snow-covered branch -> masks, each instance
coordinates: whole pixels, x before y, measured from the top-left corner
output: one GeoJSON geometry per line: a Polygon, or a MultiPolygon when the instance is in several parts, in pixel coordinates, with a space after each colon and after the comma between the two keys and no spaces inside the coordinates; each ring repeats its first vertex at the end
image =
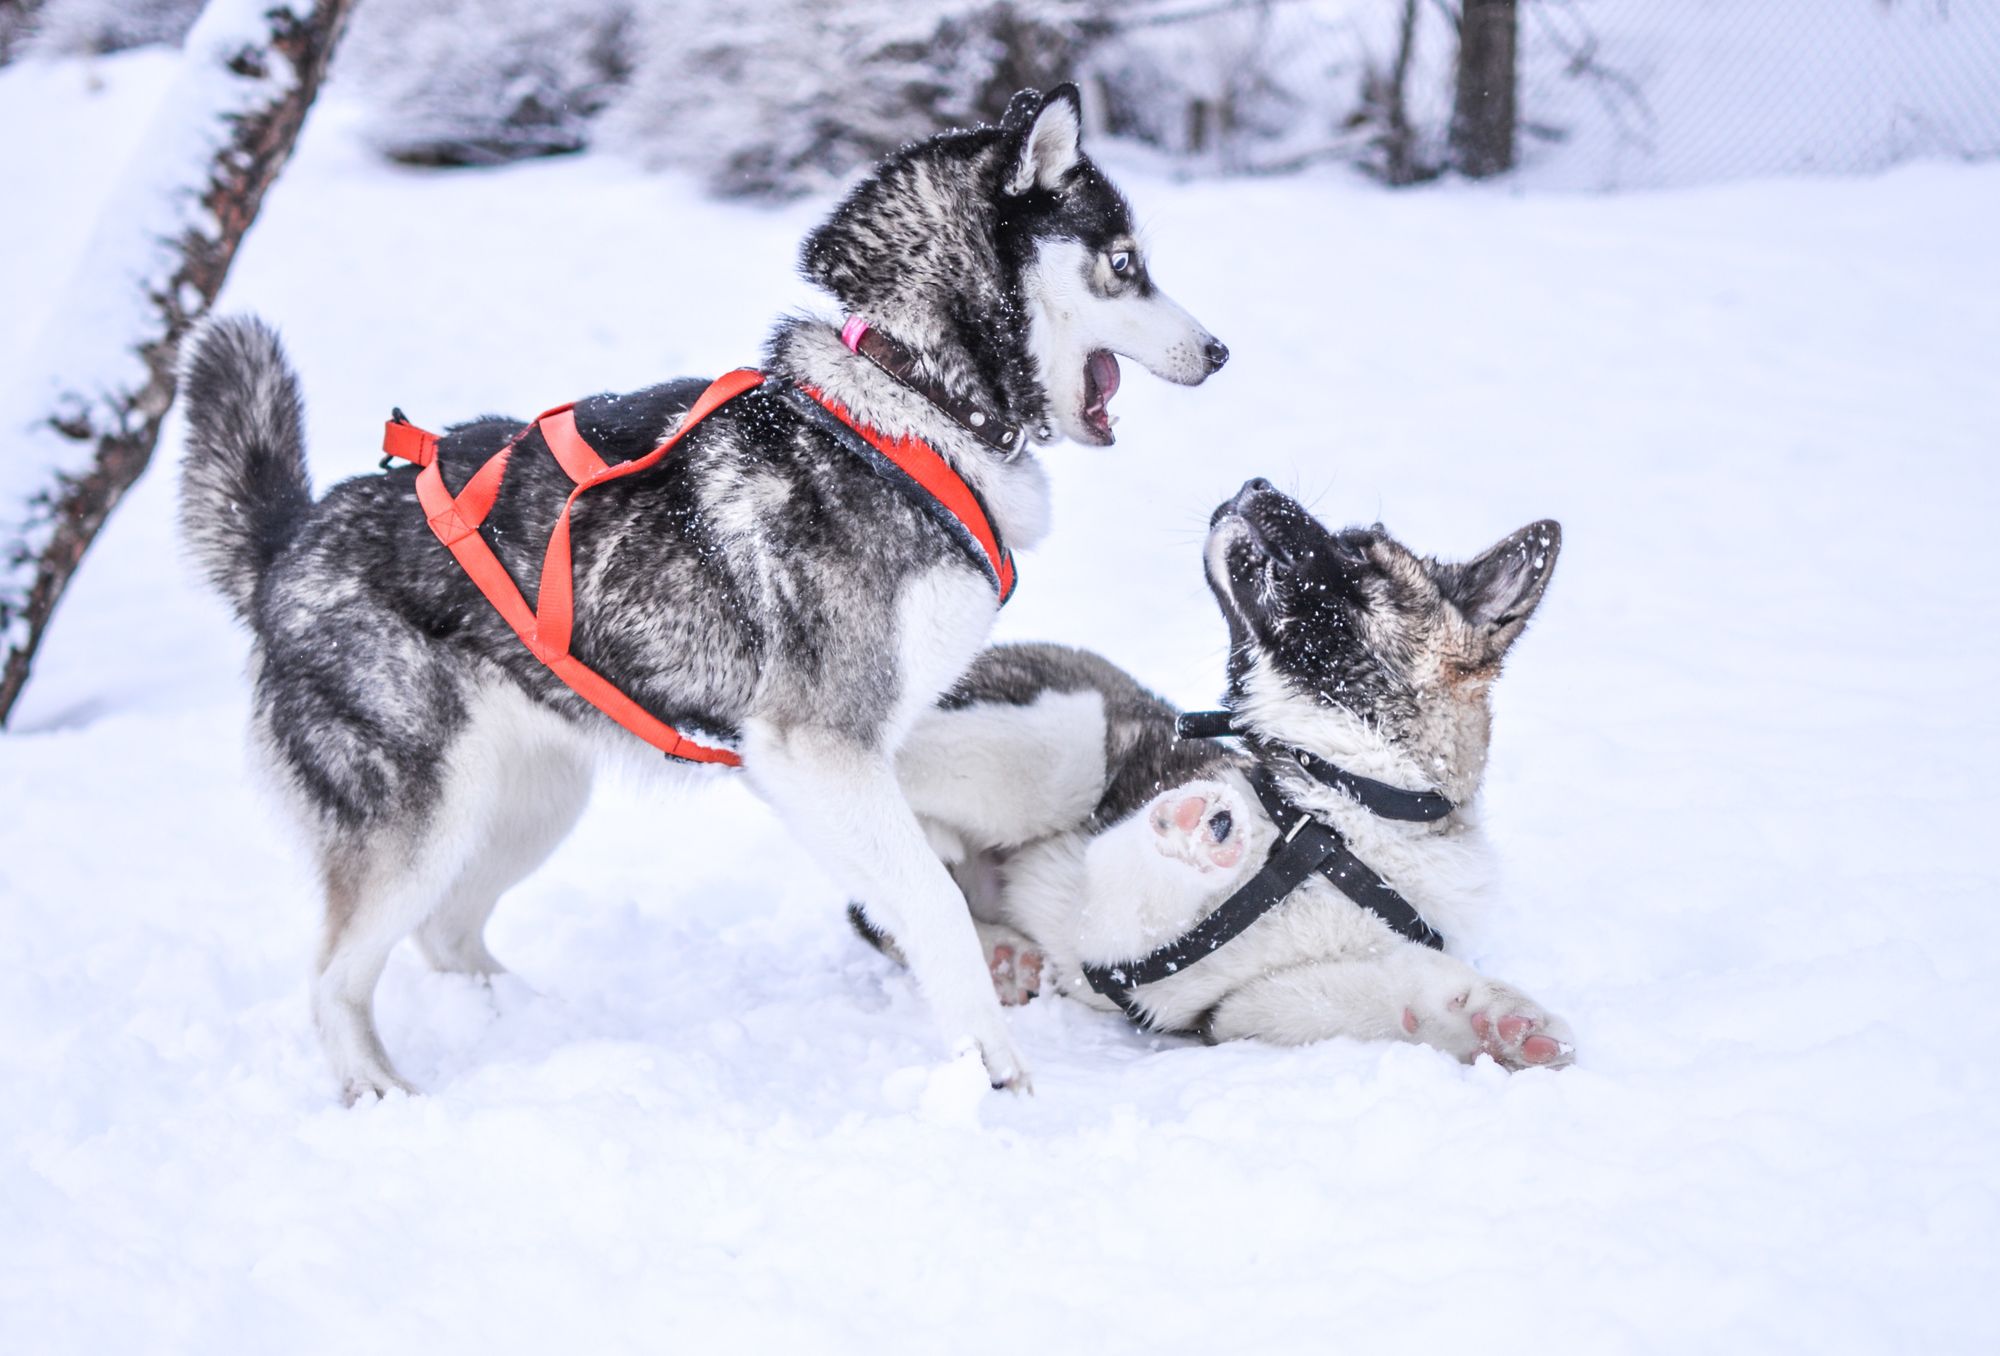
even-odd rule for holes
{"type": "Polygon", "coordinates": [[[39,342],[27,349],[33,364],[0,407],[0,437],[8,445],[0,469],[0,721],[18,696],[51,613],[94,536],[148,461],[173,396],[178,342],[212,302],[268,188],[288,158],[353,0],[211,0],[185,42],[182,73],[108,205],[76,275],[39,342]]]}

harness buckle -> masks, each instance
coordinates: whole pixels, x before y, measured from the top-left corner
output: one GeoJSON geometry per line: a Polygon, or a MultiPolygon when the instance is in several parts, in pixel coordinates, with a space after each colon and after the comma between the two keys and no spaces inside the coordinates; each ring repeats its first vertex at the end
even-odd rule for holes
{"type": "Polygon", "coordinates": [[[438,436],[412,424],[399,408],[392,408],[392,416],[385,424],[382,447],[384,455],[379,464],[381,470],[393,469],[392,463],[400,460],[421,467],[429,466],[436,461],[438,436]]]}

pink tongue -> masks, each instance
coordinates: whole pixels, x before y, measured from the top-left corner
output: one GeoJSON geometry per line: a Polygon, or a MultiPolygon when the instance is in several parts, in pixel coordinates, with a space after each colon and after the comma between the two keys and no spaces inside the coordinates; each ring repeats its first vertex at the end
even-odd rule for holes
{"type": "Polygon", "coordinates": [[[1093,408],[1103,409],[1119,389],[1121,375],[1120,368],[1115,356],[1107,350],[1096,350],[1090,354],[1087,361],[1089,373],[1094,390],[1093,408]]]}

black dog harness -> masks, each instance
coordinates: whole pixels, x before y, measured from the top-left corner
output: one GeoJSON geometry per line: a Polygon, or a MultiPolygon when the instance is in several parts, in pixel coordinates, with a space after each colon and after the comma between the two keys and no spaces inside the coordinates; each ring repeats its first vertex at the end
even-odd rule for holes
{"type": "MultiPolygon", "coordinates": [[[[1083,973],[1093,990],[1114,1002],[1142,1029],[1152,1025],[1134,1000],[1133,989],[1165,979],[1210,955],[1251,926],[1316,873],[1329,881],[1355,902],[1377,914],[1404,938],[1440,950],[1444,941],[1411,904],[1354,855],[1340,832],[1286,799],[1269,768],[1259,762],[1246,774],[1255,793],[1281,835],[1261,869],[1215,910],[1179,938],[1139,959],[1110,966],[1083,965],[1083,973]]],[[[1281,751],[1317,781],[1348,793],[1379,818],[1412,822],[1433,822],[1453,812],[1453,802],[1435,791],[1413,792],[1346,771],[1306,751],[1288,747],[1281,751]]],[[[1182,738],[1216,738],[1240,736],[1227,711],[1189,713],[1178,718],[1177,733],[1182,738]]]]}

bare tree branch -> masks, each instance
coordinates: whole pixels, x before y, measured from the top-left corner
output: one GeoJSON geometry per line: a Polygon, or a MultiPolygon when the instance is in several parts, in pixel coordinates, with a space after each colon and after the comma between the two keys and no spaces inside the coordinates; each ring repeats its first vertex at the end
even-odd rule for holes
{"type": "Polygon", "coordinates": [[[1604,64],[1598,57],[1599,38],[1572,0],[1537,0],[1528,7],[1547,40],[1565,58],[1565,74],[1588,82],[1622,141],[1651,153],[1657,120],[1639,84],[1632,77],[1604,64]]]}

